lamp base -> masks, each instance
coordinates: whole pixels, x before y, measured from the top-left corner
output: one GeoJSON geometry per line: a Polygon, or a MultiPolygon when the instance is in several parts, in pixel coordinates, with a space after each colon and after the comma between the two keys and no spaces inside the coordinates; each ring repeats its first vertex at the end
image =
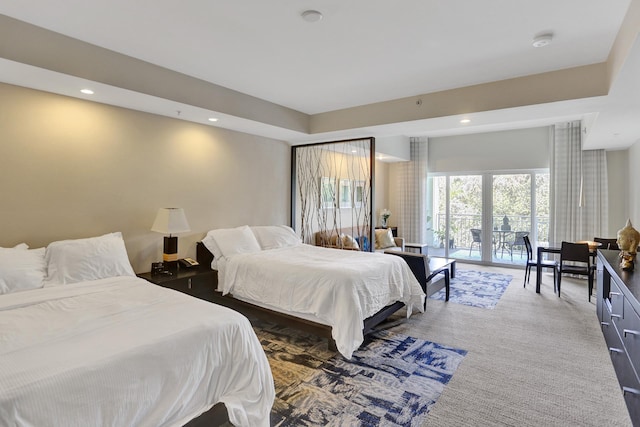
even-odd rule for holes
{"type": "Polygon", "coordinates": [[[165,262],[177,262],[178,258],[178,238],[175,236],[164,236],[163,260],[165,262]]]}

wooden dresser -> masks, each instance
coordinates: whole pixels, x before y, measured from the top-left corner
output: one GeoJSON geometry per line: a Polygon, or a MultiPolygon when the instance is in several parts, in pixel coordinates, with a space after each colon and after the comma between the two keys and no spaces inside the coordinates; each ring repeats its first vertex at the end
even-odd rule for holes
{"type": "Polygon", "coordinates": [[[619,251],[607,250],[598,250],[597,259],[598,288],[597,313],[614,368],[619,382],[634,426],[640,426],[640,297],[640,264],[636,259],[636,272],[627,272],[620,269],[618,256],[619,251]]]}

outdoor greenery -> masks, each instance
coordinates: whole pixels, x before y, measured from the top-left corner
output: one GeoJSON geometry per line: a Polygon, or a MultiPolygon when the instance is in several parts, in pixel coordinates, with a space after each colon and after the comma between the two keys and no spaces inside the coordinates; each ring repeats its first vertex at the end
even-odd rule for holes
{"type": "MultiPolygon", "coordinates": [[[[493,223],[494,229],[500,229],[506,216],[512,231],[532,231],[531,216],[531,178],[535,176],[536,221],[538,240],[546,240],[548,235],[549,201],[549,175],[545,173],[520,173],[516,174],[493,174],[493,223]]],[[[469,232],[471,228],[482,228],[482,175],[458,175],[450,177],[450,208],[451,216],[450,221],[449,240],[454,239],[457,247],[468,247],[471,241],[471,236],[469,232]]],[[[433,177],[433,203],[434,220],[430,225],[440,244],[444,244],[446,223],[445,219],[446,205],[446,176],[433,177]]]]}

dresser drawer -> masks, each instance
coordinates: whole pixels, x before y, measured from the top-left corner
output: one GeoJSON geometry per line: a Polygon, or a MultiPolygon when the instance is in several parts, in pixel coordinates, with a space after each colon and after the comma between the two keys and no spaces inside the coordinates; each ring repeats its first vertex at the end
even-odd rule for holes
{"type": "Polygon", "coordinates": [[[625,299],[624,306],[624,316],[619,325],[618,332],[636,374],[640,374],[640,317],[630,304],[628,300],[625,299]]]}
{"type": "Polygon", "coordinates": [[[640,421],[640,382],[637,377],[629,359],[626,354],[620,354],[618,355],[612,355],[612,359],[616,358],[620,361],[614,361],[614,365],[628,410],[634,426],[639,425],[640,421]]]}
{"type": "Polygon", "coordinates": [[[215,289],[217,285],[217,271],[203,268],[199,269],[180,270],[176,271],[171,275],[152,275],[149,273],[142,273],[137,275],[157,285],[178,291],[208,301],[212,301],[215,289]]]}
{"type": "Polygon", "coordinates": [[[611,311],[612,317],[616,318],[620,321],[622,319],[624,307],[624,296],[618,285],[613,281],[611,281],[610,286],[609,296],[611,304],[611,311]]]}
{"type": "Polygon", "coordinates": [[[605,308],[601,325],[607,348],[608,348],[612,359],[615,363],[614,355],[621,353],[626,353],[619,335],[617,326],[614,319],[611,318],[609,310],[605,308]]]}
{"type": "Polygon", "coordinates": [[[193,277],[185,278],[177,280],[167,283],[163,283],[162,286],[177,290],[191,295],[205,292],[206,293],[208,289],[213,293],[213,286],[211,278],[208,276],[195,276],[193,277]]]}

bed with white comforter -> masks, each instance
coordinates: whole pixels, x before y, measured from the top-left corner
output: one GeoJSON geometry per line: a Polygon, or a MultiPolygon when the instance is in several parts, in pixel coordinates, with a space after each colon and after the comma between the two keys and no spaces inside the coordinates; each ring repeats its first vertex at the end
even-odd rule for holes
{"type": "Polygon", "coordinates": [[[269,413],[274,397],[273,382],[268,362],[248,320],[236,312],[183,294],[156,286],[136,277],[115,277],[0,296],[0,425],[63,426],[181,426],[219,402],[225,402],[232,424],[246,426],[268,425],[269,413]]]}
{"type": "MultiPolygon", "coordinates": [[[[278,311],[299,316],[332,327],[332,335],[339,352],[347,358],[362,344],[364,320],[398,300],[406,305],[408,317],[415,311],[423,312],[425,295],[407,264],[402,258],[383,254],[354,251],[345,251],[302,244],[297,237],[288,243],[268,244],[276,240],[265,237],[265,231],[274,232],[273,227],[243,227],[226,231],[228,235],[212,232],[202,241],[214,255],[215,266],[218,270],[218,289],[238,299],[278,311]],[[257,244],[253,244],[249,232],[257,237],[257,244]],[[235,252],[225,244],[232,240],[235,252]],[[225,238],[233,234],[233,239],[225,238]]],[[[283,235],[295,233],[290,228],[281,226],[283,235]]]]}
{"type": "Polygon", "coordinates": [[[232,310],[155,285],[136,277],[129,263],[121,234],[114,233],[94,238],[55,242],[44,248],[30,250],[24,243],[12,248],[0,248],[0,426],[150,426],[182,426],[219,403],[224,403],[230,421],[237,426],[267,426],[275,394],[273,379],[266,356],[247,318],[232,310]]]}

